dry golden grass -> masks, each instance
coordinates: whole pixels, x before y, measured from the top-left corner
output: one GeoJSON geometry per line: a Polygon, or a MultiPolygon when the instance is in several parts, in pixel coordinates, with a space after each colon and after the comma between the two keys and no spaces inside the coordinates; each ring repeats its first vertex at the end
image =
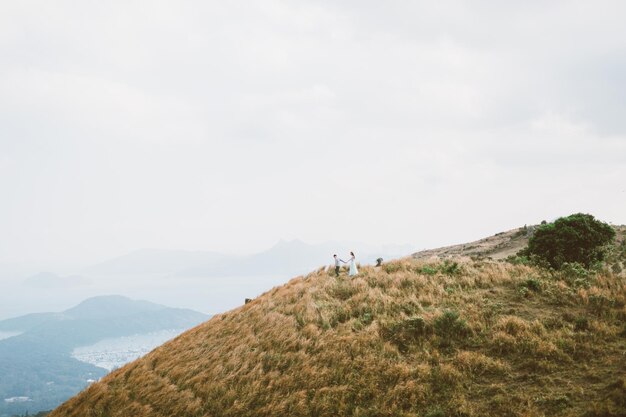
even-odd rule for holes
{"type": "Polygon", "coordinates": [[[623,276],[606,271],[579,281],[530,267],[499,262],[462,259],[447,262],[404,259],[376,268],[363,266],[355,279],[320,270],[269,291],[249,304],[215,317],[104,378],[58,408],[50,416],[180,416],[512,416],[626,416],[626,285],[623,276]]]}

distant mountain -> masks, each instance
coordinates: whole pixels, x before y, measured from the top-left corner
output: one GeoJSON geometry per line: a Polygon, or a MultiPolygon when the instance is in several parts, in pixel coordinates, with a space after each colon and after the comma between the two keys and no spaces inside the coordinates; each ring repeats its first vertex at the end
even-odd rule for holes
{"type": "Polygon", "coordinates": [[[412,247],[408,245],[398,245],[378,246],[353,243],[328,242],[319,244],[308,244],[298,240],[281,241],[268,250],[255,254],[226,259],[222,259],[212,263],[186,269],[177,274],[181,276],[217,276],[221,277],[234,276],[248,276],[278,274],[288,276],[306,273],[323,265],[327,265],[333,262],[332,254],[337,254],[341,258],[348,259],[350,251],[354,251],[357,257],[357,261],[364,264],[373,264],[378,257],[382,257],[386,259],[404,256],[411,251],[412,247]]]}
{"type": "Polygon", "coordinates": [[[173,310],[162,305],[142,300],[132,300],[126,297],[114,295],[104,296],[92,297],[65,311],[63,314],[74,319],[86,320],[87,319],[109,319],[145,313],[165,310],[169,311],[173,310]]]}
{"type": "Polygon", "coordinates": [[[19,332],[23,332],[49,321],[58,320],[63,319],[63,313],[33,313],[0,321],[0,331],[12,332],[16,331],[19,332]]]}
{"type": "Polygon", "coordinates": [[[224,259],[209,264],[188,268],[179,274],[185,276],[243,276],[277,274],[292,274],[303,273],[329,262],[335,249],[331,244],[310,245],[298,240],[281,241],[268,250],[255,254],[243,256],[231,259],[224,259]]]}
{"type": "Polygon", "coordinates": [[[26,278],[23,282],[23,284],[30,287],[49,288],[63,288],[90,284],[91,280],[85,277],[74,275],[62,277],[58,275],[48,272],[42,272],[26,278]]]}
{"type": "Polygon", "coordinates": [[[89,380],[96,380],[106,374],[106,370],[79,361],[71,357],[71,350],[77,347],[91,344],[103,339],[141,334],[168,329],[187,329],[208,319],[206,315],[191,310],[172,308],[146,301],[132,300],[122,296],[112,295],[91,298],[66,311],[55,313],[37,313],[0,321],[0,331],[20,331],[24,333],[0,341],[0,400],[9,398],[28,397],[28,401],[0,402],[0,415],[33,412],[52,408],[79,391],[87,385],[89,380]]]}
{"type": "Polygon", "coordinates": [[[85,273],[97,275],[102,275],[123,274],[127,275],[138,274],[171,274],[185,269],[207,264],[228,257],[217,252],[197,251],[171,250],[149,249],[141,249],[130,253],[92,266],[84,269],[85,273]]]}
{"type": "Polygon", "coordinates": [[[214,252],[170,250],[143,249],[94,265],[83,270],[86,275],[141,275],[154,274],[180,276],[195,276],[218,277],[238,276],[283,275],[288,276],[305,273],[319,266],[332,263],[332,256],[335,252],[341,257],[347,258],[350,251],[355,251],[358,261],[365,264],[374,263],[379,256],[388,259],[407,255],[414,248],[409,245],[370,245],[361,243],[329,242],[318,244],[310,244],[297,240],[286,241],[281,240],[276,245],[262,252],[242,256],[226,255],[214,252]]]}

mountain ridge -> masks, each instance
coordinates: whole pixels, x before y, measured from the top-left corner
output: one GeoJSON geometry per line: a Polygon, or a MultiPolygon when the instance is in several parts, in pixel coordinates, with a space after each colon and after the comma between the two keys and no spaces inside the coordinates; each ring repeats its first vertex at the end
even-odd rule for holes
{"type": "Polygon", "coordinates": [[[174,273],[191,265],[200,265],[213,262],[216,260],[229,257],[230,256],[221,253],[209,251],[177,250],[153,249],[144,248],[92,265],[84,269],[85,273],[108,274],[127,274],[174,273]]]}
{"type": "Polygon", "coordinates": [[[232,255],[208,251],[149,249],[141,249],[95,264],[83,269],[84,273],[98,275],[135,274],[152,274],[169,275],[173,277],[198,276],[216,277],[229,276],[243,276],[273,274],[277,273],[294,275],[301,274],[324,263],[331,263],[333,253],[345,254],[358,248],[363,248],[358,255],[363,262],[372,263],[379,257],[394,257],[403,256],[410,251],[411,245],[372,245],[354,242],[325,242],[314,244],[307,243],[299,239],[281,239],[272,246],[259,252],[240,255],[232,255]]]}
{"type": "Polygon", "coordinates": [[[489,258],[498,260],[513,256],[527,245],[530,237],[537,226],[533,225],[513,229],[506,231],[497,233],[494,235],[471,242],[420,251],[410,255],[416,259],[427,259],[433,257],[437,257],[442,258],[463,256],[485,258],[489,258]]]}
{"type": "Polygon", "coordinates": [[[310,244],[298,239],[291,240],[281,240],[267,250],[257,253],[220,260],[210,264],[181,271],[176,275],[181,277],[190,276],[246,276],[276,274],[293,276],[305,273],[322,265],[333,263],[332,255],[336,253],[344,257],[351,251],[357,251],[357,257],[363,263],[374,263],[378,257],[393,257],[404,256],[408,251],[409,245],[384,245],[380,246],[360,244],[361,250],[357,250],[358,245],[344,242],[324,242],[317,244],[310,244]]]}

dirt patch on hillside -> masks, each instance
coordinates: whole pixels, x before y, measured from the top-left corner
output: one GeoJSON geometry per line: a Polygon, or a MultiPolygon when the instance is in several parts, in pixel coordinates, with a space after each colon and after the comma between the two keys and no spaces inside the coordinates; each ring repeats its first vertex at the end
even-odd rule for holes
{"type": "Polygon", "coordinates": [[[514,255],[528,244],[528,240],[532,233],[535,227],[531,226],[514,229],[472,242],[422,251],[412,254],[413,259],[445,258],[463,256],[478,258],[505,259],[509,256],[514,255]]]}

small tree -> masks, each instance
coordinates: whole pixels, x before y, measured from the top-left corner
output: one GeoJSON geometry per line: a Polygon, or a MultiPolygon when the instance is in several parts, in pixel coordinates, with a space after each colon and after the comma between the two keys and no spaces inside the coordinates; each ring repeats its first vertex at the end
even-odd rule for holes
{"type": "Polygon", "coordinates": [[[543,224],[537,228],[534,234],[529,240],[527,248],[522,251],[522,255],[539,257],[547,262],[554,268],[559,268],[565,263],[577,262],[588,268],[598,261],[602,261],[606,254],[606,246],[615,239],[615,231],[611,226],[595,219],[592,215],[579,213],[565,217],[561,217],[552,223],[543,224]]]}

